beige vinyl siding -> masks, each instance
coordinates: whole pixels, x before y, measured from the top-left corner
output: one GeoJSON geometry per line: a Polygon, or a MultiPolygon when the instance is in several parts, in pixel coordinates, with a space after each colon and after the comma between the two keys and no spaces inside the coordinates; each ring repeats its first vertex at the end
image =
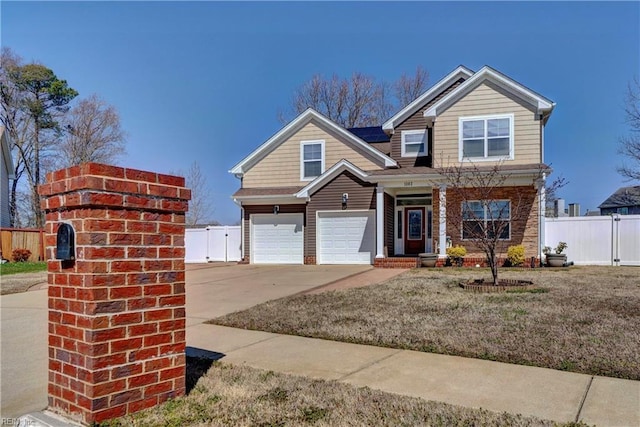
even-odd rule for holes
{"type": "Polygon", "coordinates": [[[305,234],[305,257],[316,257],[316,212],[328,210],[342,210],[342,193],[348,193],[347,211],[352,210],[371,210],[376,208],[376,197],[374,184],[364,182],[349,172],[345,171],[329,183],[312,195],[307,207],[305,234]]]}
{"type": "MultiPolygon", "coordinates": [[[[503,164],[526,164],[541,163],[541,125],[534,111],[523,105],[520,100],[491,84],[483,83],[437,117],[433,133],[434,141],[433,149],[434,161],[434,166],[448,166],[454,164],[459,164],[459,117],[484,116],[495,114],[514,114],[514,160],[505,160],[503,164]]],[[[494,162],[485,162],[489,164],[494,162]]]]}
{"type": "Polygon", "coordinates": [[[325,171],[342,159],[345,159],[363,170],[371,170],[382,169],[383,167],[375,163],[363,153],[358,151],[340,140],[334,135],[325,131],[313,123],[308,123],[299,131],[279,146],[243,175],[243,188],[275,187],[288,186],[306,186],[310,181],[300,181],[300,159],[301,141],[324,140],[325,171]]]}

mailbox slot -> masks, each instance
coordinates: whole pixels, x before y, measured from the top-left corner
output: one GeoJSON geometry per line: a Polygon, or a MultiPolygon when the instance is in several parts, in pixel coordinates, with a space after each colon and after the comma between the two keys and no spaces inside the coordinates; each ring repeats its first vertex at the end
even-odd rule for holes
{"type": "Polygon", "coordinates": [[[75,259],[75,252],[74,231],[71,225],[64,223],[59,226],[57,233],[56,252],[56,259],[70,261],[75,259]]]}

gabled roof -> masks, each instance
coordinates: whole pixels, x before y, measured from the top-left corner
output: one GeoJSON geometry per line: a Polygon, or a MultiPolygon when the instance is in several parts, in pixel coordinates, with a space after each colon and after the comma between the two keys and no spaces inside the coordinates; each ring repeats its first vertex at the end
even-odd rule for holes
{"type": "Polygon", "coordinates": [[[4,126],[0,126],[0,149],[2,152],[2,156],[3,162],[2,167],[6,167],[7,171],[7,175],[9,179],[15,179],[14,170],[15,167],[13,161],[9,144],[8,137],[6,130],[4,126]]]}
{"type": "Polygon", "coordinates": [[[599,206],[600,209],[607,208],[629,207],[636,206],[640,206],[640,186],[631,186],[627,187],[622,187],[617,190],[599,206]]]}
{"type": "Polygon", "coordinates": [[[296,197],[303,198],[308,197],[327,183],[345,171],[348,171],[363,180],[369,176],[365,172],[345,159],[342,159],[315,179],[313,181],[296,193],[296,197]]]}
{"type": "Polygon", "coordinates": [[[363,140],[314,110],[310,108],[302,113],[241,161],[232,168],[229,172],[235,174],[243,174],[265,157],[276,148],[287,140],[303,127],[309,123],[314,122],[337,133],[338,135],[342,136],[344,141],[369,154],[383,163],[385,167],[396,167],[397,163],[392,159],[373,148],[363,140]]]}
{"type": "Polygon", "coordinates": [[[460,79],[466,79],[473,75],[473,71],[461,65],[454,70],[430,88],[424,93],[393,116],[382,125],[383,130],[392,132],[394,128],[403,122],[421,108],[437,96],[444,90],[460,79]]]}
{"type": "Polygon", "coordinates": [[[486,81],[491,82],[527,103],[533,106],[537,113],[548,117],[555,106],[555,103],[494,69],[488,66],[485,66],[453,90],[448,94],[436,102],[423,113],[424,117],[435,118],[459,100],[481,84],[486,81]]]}

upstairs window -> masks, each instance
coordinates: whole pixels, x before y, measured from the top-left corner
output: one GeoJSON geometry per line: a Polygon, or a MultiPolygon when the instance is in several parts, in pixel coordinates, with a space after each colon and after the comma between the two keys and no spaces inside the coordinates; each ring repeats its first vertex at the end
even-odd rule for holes
{"type": "Polygon", "coordinates": [[[305,181],[312,180],[321,175],[324,171],[324,143],[323,139],[318,141],[301,141],[301,180],[305,181]]]}
{"type": "Polygon", "coordinates": [[[514,150],[513,145],[513,114],[506,115],[487,116],[477,117],[465,117],[459,119],[460,153],[460,161],[467,160],[489,160],[512,159],[514,150]]]}
{"type": "Polygon", "coordinates": [[[490,238],[498,237],[501,241],[510,239],[510,225],[511,220],[510,213],[510,201],[506,200],[493,200],[491,201],[471,201],[463,202],[462,206],[463,216],[462,239],[477,239],[486,236],[490,238]]]}
{"type": "Polygon", "coordinates": [[[401,152],[401,157],[413,157],[424,156],[426,155],[427,141],[427,130],[408,130],[401,132],[401,141],[402,145],[401,152]]]}

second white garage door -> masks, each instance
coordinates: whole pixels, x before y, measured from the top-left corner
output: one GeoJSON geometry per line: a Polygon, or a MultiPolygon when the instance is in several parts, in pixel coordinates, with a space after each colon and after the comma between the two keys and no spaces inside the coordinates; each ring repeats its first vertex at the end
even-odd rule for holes
{"type": "Polygon", "coordinates": [[[275,215],[267,214],[251,215],[251,244],[252,252],[250,258],[252,263],[261,264],[303,264],[303,214],[281,214],[275,215]]]}
{"type": "Polygon", "coordinates": [[[375,254],[375,216],[374,211],[344,211],[340,212],[317,212],[317,246],[318,264],[372,264],[375,254]]]}

